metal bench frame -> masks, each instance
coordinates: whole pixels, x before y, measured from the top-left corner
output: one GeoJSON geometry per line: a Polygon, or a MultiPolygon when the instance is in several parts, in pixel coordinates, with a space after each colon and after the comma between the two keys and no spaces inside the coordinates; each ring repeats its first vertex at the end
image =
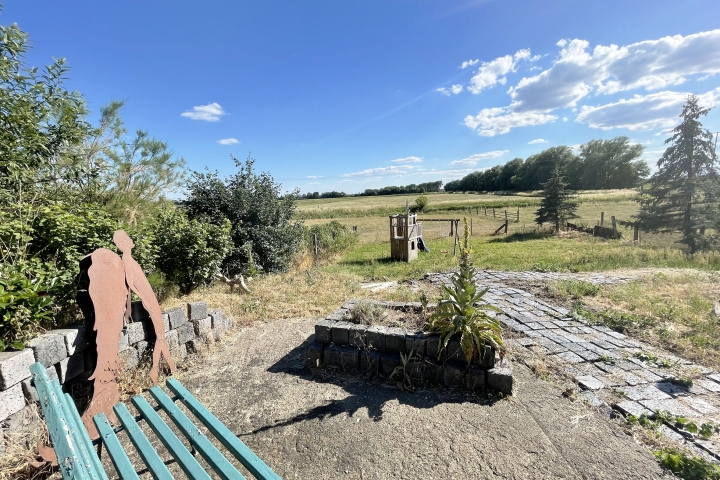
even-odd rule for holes
{"type": "Polygon", "coordinates": [[[44,367],[38,362],[30,367],[63,479],[108,479],[100,458],[103,443],[120,478],[125,479],[140,479],[116,435],[124,429],[147,468],[139,473],[149,471],[155,479],[174,479],[165,463],[153,447],[138,425],[137,421],[144,420],[167,449],[186,475],[193,479],[207,479],[211,478],[193,455],[197,451],[217,475],[224,479],[241,479],[245,478],[180,409],[174,402],[180,400],[215,437],[257,480],[280,480],[279,476],[274,472],[236,436],[212,414],[174,378],[169,378],[165,384],[174,396],[170,397],[158,386],[151,388],[150,393],[158,405],[154,408],[140,394],[130,400],[140,414],[135,418],[122,402],[112,407],[121,425],[114,429],[102,412],[94,416],[93,420],[101,437],[93,443],[85,429],[70,394],[63,393],[57,379],[50,380],[44,367]],[[191,453],[158,414],[157,410],[163,410],[190,443],[194,453],[191,453]]]}

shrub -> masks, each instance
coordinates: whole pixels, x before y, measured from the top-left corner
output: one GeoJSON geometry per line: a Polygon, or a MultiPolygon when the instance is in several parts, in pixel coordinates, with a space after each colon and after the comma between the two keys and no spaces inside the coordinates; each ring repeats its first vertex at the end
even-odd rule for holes
{"type": "Polygon", "coordinates": [[[350,318],[353,322],[368,325],[372,325],[380,322],[384,317],[388,315],[388,310],[383,305],[367,300],[359,300],[350,312],[350,318]]]}
{"type": "Polygon", "coordinates": [[[188,185],[189,195],[185,203],[190,219],[208,220],[216,225],[222,225],[225,220],[229,220],[232,227],[232,250],[223,263],[224,270],[231,275],[243,272],[248,264],[253,262],[267,272],[287,270],[294,254],[299,250],[303,241],[303,232],[301,224],[292,220],[295,209],[296,193],[281,195],[279,186],[268,173],[257,175],[253,169],[255,159],[249,158],[243,163],[235,159],[239,172],[224,180],[219,179],[217,172],[193,173],[192,178],[188,185]],[[251,245],[249,251],[246,245],[251,245]]]}
{"type": "Polygon", "coordinates": [[[305,242],[312,250],[314,247],[314,239],[317,238],[317,256],[322,257],[326,257],[346,250],[357,243],[358,239],[358,235],[337,221],[333,221],[327,224],[315,225],[309,228],[305,228],[305,242]]]}
{"type": "Polygon", "coordinates": [[[202,283],[210,279],[214,273],[218,272],[223,260],[230,250],[232,245],[230,237],[231,227],[227,219],[220,226],[204,221],[189,219],[184,211],[170,205],[166,205],[160,209],[156,223],[155,243],[157,247],[157,268],[166,278],[178,286],[182,294],[187,294],[202,283]]]}
{"type": "Polygon", "coordinates": [[[592,283],[580,280],[561,280],[552,282],[548,286],[548,292],[556,296],[567,298],[579,298],[585,296],[596,296],[600,290],[600,286],[592,283]]]}
{"type": "Polygon", "coordinates": [[[421,194],[416,198],[415,203],[417,207],[417,209],[421,212],[423,212],[426,206],[428,205],[429,201],[428,197],[424,194],[421,194]]]}
{"type": "Polygon", "coordinates": [[[459,272],[454,274],[452,278],[452,285],[442,287],[445,298],[439,301],[436,309],[430,317],[426,328],[428,332],[440,334],[438,358],[453,336],[459,335],[461,348],[468,363],[484,351],[486,343],[495,348],[503,358],[505,351],[501,328],[497,320],[489,316],[485,311],[499,311],[498,309],[483,302],[483,297],[488,289],[480,290],[475,282],[476,272],[472,263],[469,245],[469,225],[465,217],[464,243],[460,250],[459,272]]]}

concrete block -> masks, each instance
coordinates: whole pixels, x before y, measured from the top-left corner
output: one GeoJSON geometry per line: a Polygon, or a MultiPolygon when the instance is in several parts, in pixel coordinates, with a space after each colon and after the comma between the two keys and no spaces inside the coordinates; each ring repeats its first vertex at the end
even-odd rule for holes
{"type": "Polygon", "coordinates": [[[208,313],[207,304],[201,301],[199,302],[187,302],[187,308],[188,316],[189,320],[197,320],[208,317],[208,313]]]}
{"type": "Polygon", "coordinates": [[[139,359],[137,349],[131,347],[119,353],[123,368],[132,368],[136,367],[139,363],[139,359]]]}
{"type": "Polygon", "coordinates": [[[170,324],[170,330],[179,328],[187,322],[185,311],[181,307],[178,307],[167,310],[165,313],[168,315],[168,319],[170,324]]]}
{"type": "Polygon", "coordinates": [[[324,344],[316,342],[311,342],[306,349],[306,366],[310,367],[315,368],[321,367],[323,363],[323,354],[324,344]]]}
{"type": "Polygon", "coordinates": [[[342,369],[348,372],[353,373],[359,373],[359,358],[360,350],[356,348],[350,347],[341,347],[340,349],[341,363],[342,369]]]}
{"type": "Polygon", "coordinates": [[[341,308],[332,313],[325,318],[328,320],[339,321],[343,321],[347,320],[346,316],[349,314],[349,310],[341,308]]]}
{"type": "Polygon", "coordinates": [[[207,343],[213,343],[212,325],[212,321],[211,317],[207,317],[202,319],[191,321],[194,329],[195,335],[207,343]]]}
{"type": "Polygon", "coordinates": [[[387,328],[382,326],[372,326],[367,329],[366,333],[366,337],[367,347],[374,349],[381,352],[385,352],[386,332],[387,328]]]}
{"type": "Polygon", "coordinates": [[[231,316],[224,316],[225,323],[226,325],[226,329],[228,329],[228,330],[233,328],[234,319],[233,316],[229,315],[231,316]]]}
{"type": "Polygon", "coordinates": [[[386,330],[385,351],[389,353],[396,352],[400,353],[405,353],[405,330],[401,328],[395,327],[388,327],[386,330]]]}
{"type": "Polygon", "coordinates": [[[22,385],[18,383],[13,386],[5,390],[0,392],[0,421],[4,420],[10,416],[22,410],[25,406],[25,398],[23,392],[22,385]]]}
{"type": "Polygon", "coordinates": [[[407,333],[405,336],[405,352],[408,353],[412,352],[413,356],[426,356],[426,339],[422,332],[416,332],[414,333],[407,333]]]}
{"type": "Polygon", "coordinates": [[[123,330],[121,333],[119,340],[119,351],[127,350],[130,346],[129,338],[127,330],[123,330]]]}
{"type": "Polygon", "coordinates": [[[225,334],[225,328],[223,324],[218,324],[218,326],[217,327],[212,329],[213,340],[216,342],[220,341],[221,339],[225,334]]]}
{"type": "Polygon", "coordinates": [[[60,383],[63,384],[67,381],[79,375],[85,371],[85,355],[81,352],[70,356],[55,365],[60,383]]]}
{"type": "Polygon", "coordinates": [[[485,345],[485,349],[481,356],[479,356],[473,360],[474,364],[486,369],[493,368],[497,360],[495,350],[489,345],[485,345]]]}
{"type": "MultiPolygon", "coordinates": [[[[32,378],[26,378],[21,382],[22,388],[23,393],[26,399],[30,402],[38,402],[39,398],[32,378]]],[[[50,379],[58,379],[57,371],[54,365],[50,367],[46,368],[46,373],[50,379]]]]}
{"type": "Polygon", "coordinates": [[[371,350],[361,350],[359,354],[360,356],[360,369],[361,373],[370,375],[371,377],[375,377],[379,373],[381,356],[379,352],[371,350]]]}
{"type": "Polygon", "coordinates": [[[326,320],[321,320],[315,324],[315,341],[320,342],[318,343],[328,344],[332,342],[332,336],[331,332],[332,326],[337,322],[326,320]]]}
{"type": "Polygon", "coordinates": [[[349,340],[349,328],[351,328],[353,324],[343,321],[339,321],[334,323],[331,329],[332,342],[337,345],[347,345],[349,340]]]}
{"type": "Polygon", "coordinates": [[[402,364],[398,353],[382,353],[380,361],[380,371],[384,377],[389,378],[391,377],[396,368],[401,366],[402,364]]]}
{"type": "Polygon", "coordinates": [[[178,340],[180,344],[184,344],[191,340],[195,338],[195,333],[194,329],[193,324],[187,323],[182,326],[176,329],[178,336],[178,340]]]}
{"type": "Polygon", "coordinates": [[[15,352],[0,352],[0,390],[6,390],[30,376],[29,367],[36,361],[32,349],[27,348],[23,350],[15,352]]]}
{"type": "Polygon", "coordinates": [[[52,334],[58,334],[63,336],[66,347],[67,355],[69,356],[84,350],[88,345],[85,334],[85,325],[75,325],[62,329],[52,330],[52,334]]]}
{"type": "Polygon", "coordinates": [[[495,366],[494,368],[487,370],[487,387],[490,389],[507,394],[512,394],[513,383],[512,370],[508,363],[504,363],[503,366],[495,366]]]}
{"type": "Polygon", "coordinates": [[[584,390],[599,390],[603,388],[604,384],[599,380],[589,375],[584,375],[576,377],[578,383],[584,390]]]}
{"type": "Polygon", "coordinates": [[[176,330],[171,330],[165,333],[166,342],[168,345],[169,350],[172,352],[173,349],[177,349],[179,346],[179,339],[178,334],[176,330]]]}
{"type": "Polygon", "coordinates": [[[481,390],[485,388],[485,370],[477,365],[470,365],[464,379],[465,387],[467,389],[473,391],[481,390]]]}
{"type": "Polygon", "coordinates": [[[634,401],[630,400],[625,400],[614,405],[614,409],[615,408],[625,415],[633,415],[638,417],[644,414],[647,416],[654,416],[653,412],[647,409],[638,403],[634,401]]]}
{"type": "Polygon", "coordinates": [[[224,323],[223,321],[223,317],[221,311],[218,309],[208,310],[208,317],[212,319],[211,320],[212,328],[216,328],[218,324],[224,323]]]}
{"type": "Polygon", "coordinates": [[[162,313],[162,317],[164,325],[164,332],[166,332],[170,330],[170,324],[169,315],[166,313],[162,313]]]}
{"type": "Polygon", "coordinates": [[[328,367],[341,367],[342,365],[340,347],[331,344],[326,346],[323,353],[323,366],[328,367]]]}
{"type": "Polygon", "coordinates": [[[135,349],[136,349],[138,353],[138,357],[141,359],[146,356],[150,356],[151,355],[153,350],[150,346],[148,341],[142,340],[144,341],[140,341],[135,344],[135,349]]]}
{"type": "Polygon", "coordinates": [[[443,366],[443,384],[447,387],[462,386],[464,382],[464,374],[467,366],[461,363],[450,362],[446,362],[443,366]]]}
{"type": "Polygon", "coordinates": [[[422,363],[422,377],[424,381],[434,383],[443,383],[443,367],[433,362],[426,359],[422,363]]]}
{"type": "Polygon", "coordinates": [[[137,342],[148,339],[148,326],[147,321],[135,321],[128,324],[127,329],[128,337],[128,341],[130,345],[135,345],[137,342]]]}
{"type": "Polygon", "coordinates": [[[366,333],[368,326],[361,324],[351,324],[348,328],[348,345],[358,348],[364,348],[366,344],[366,333]]]}
{"type": "Polygon", "coordinates": [[[442,352],[439,351],[440,339],[439,335],[431,335],[426,337],[426,352],[427,356],[435,361],[445,361],[447,351],[444,348],[442,352]]]}
{"type": "Polygon", "coordinates": [[[446,360],[461,363],[467,364],[468,363],[462,350],[460,343],[459,338],[452,338],[446,347],[446,360]]]}
{"type": "Polygon", "coordinates": [[[44,365],[42,366],[48,367],[57,363],[67,357],[67,350],[63,336],[48,333],[39,336],[29,342],[27,346],[32,348],[34,356],[36,361],[44,365]]]}

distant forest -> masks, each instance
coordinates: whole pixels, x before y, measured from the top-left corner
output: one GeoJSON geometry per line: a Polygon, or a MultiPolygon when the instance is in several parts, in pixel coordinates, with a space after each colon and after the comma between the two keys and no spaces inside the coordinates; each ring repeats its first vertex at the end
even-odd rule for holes
{"type": "Polygon", "coordinates": [[[338,192],[334,191],[321,193],[317,192],[308,193],[299,197],[303,199],[336,198],[350,196],[371,196],[386,195],[423,193],[440,192],[443,181],[436,181],[418,184],[412,184],[404,186],[390,186],[377,189],[367,189],[361,193],[355,194],[347,194],[344,192],[338,192]]]}
{"type": "MultiPolygon", "coordinates": [[[[461,179],[449,182],[444,187],[444,191],[450,192],[474,191],[478,192],[517,191],[527,191],[540,190],[550,177],[556,164],[560,165],[571,190],[594,190],[635,188],[650,175],[650,169],[646,162],[640,159],[645,147],[631,143],[628,137],[620,136],[610,140],[592,140],[579,147],[579,154],[575,154],[570,146],[560,146],[549,148],[526,159],[516,158],[503,165],[498,165],[486,170],[471,173],[461,179]]],[[[367,196],[424,193],[437,192],[441,191],[442,181],[402,186],[390,186],[377,189],[366,189],[363,193],[349,194],[334,191],[321,193],[314,192],[299,196],[304,199],[333,198],[352,196],[367,196]]]]}
{"type": "Polygon", "coordinates": [[[499,165],[486,170],[471,173],[461,179],[449,182],[444,187],[445,192],[462,191],[529,191],[543,189],[542,185],[549,179],[556,164],[560,164],[571,189],[578,190],[621,189],[635,187],[649,176],[650,170],[646,162],[640,159],[644,149],[642,145],[632,144],[627,137],[621,136],[610,140],[592,140],[580,146],[578,155],[574,154],[571,147],[565,146],[552,147],[525,159],[516,158],[503,165],[499,165]]]}

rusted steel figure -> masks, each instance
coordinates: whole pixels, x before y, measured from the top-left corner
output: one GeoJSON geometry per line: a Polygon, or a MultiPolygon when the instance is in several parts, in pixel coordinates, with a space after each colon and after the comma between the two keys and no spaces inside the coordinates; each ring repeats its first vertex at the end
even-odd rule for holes
{"type": "Polygon", "coordinates": [[[119,400],[120,396],[116,376],[121,364],[119,353],[119,341],[123,328],[123,319],[130,316],[131,291],[137,294],[143,305],[150,315],[156,336],[152,365],[149,375],[153,383],[157,383],[159,360],[163,354],[172,373],[175,368],[164,334],[164,325],[159,304],[152,289],[139,264],[132,258],[131,253],[134,243],[124,231],[119,230],[114,233],[113,241],[122,252],[122,258],[110,250],[101,248],[90,254],[92,264],[88,270],[89,284],[88,292],[94,308],[94,329],[96,333],[97,357],[97,365],[90,379],[94,381],[94,394],[89,406],[82,417],[84,423],[91,437],[96,439],[99,435],[92,421],[92,416],[103,411],[110,421],[115,423],[116,419],[112,408],[119,400]]]}

